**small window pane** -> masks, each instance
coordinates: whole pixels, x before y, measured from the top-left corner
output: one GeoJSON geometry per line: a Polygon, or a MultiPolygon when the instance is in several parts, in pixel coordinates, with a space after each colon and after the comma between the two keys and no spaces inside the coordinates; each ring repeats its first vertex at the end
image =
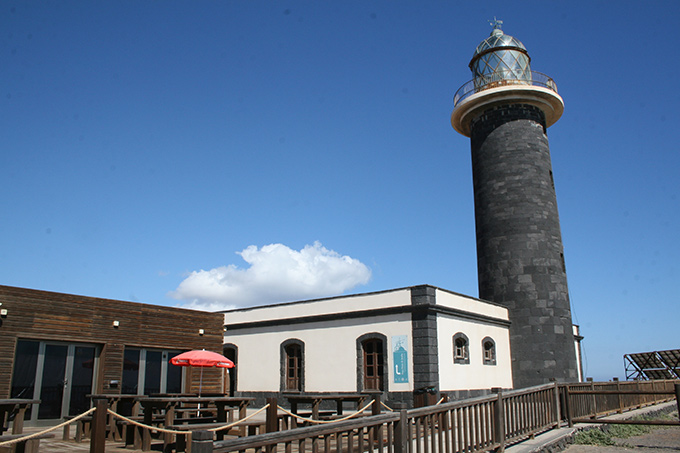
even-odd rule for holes
{"type": "MultiPolygon", "coordinates": [[[[182,367],[173,365],[168,362],[167,367],[166,393],[182,393],[182,367]]],[[[169,357],[173,357],[179,354],[181,351],[170,351],[168,355],[169,357]]]]}
{"type": "Polygon", "coordinates": [[[39,348],[39,342],[35,341],[19,340],[17,344],[16,355],[12,380],[11,394],[11,398],[15,398],[32,399],[34,395],[34,387],[39,348]]]}
{"type": "Polygon", "coordinates": [[[145,381],[144,386],[144,395],[151,395],[160,393],[161,371],[161,367],[162,353],[159,351],[151,351],[147,350],[146,353],[145,381]]]}
{"type": "Polygon", "coordinates": [[[129,349],[125,349],[124,355],[123,372],[122,385],[121,392],[124,394],[138,394],[139,367],[140,361],[140,350],[129,349]]]}

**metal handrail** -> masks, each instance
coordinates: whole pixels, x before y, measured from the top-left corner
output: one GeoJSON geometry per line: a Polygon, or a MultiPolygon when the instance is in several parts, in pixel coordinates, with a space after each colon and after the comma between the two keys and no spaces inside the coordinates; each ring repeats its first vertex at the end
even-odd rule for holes
{"type": "Polygon", "coordinates": [[[461,101],[474,94],[487,89],[503,86],[519,86],[523,85],[528,86],[537,86],[549,89],[557,93],[557,87],[555,81],[545,74],[535,71],[531,71],[531,79],[520,78],[512,71],[501,71],[477,77],[467,82],[456,91],[453,99],[455,108],[461,101]]]}

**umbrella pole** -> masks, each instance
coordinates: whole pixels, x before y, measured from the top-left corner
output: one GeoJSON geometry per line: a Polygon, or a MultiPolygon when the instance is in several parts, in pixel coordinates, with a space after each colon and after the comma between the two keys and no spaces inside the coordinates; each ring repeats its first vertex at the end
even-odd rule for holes
{"type": "MultiPolygon", "coordinates": [[[[198,395],[200,399],[201,396],[202,378],[203,371],[203,367],[200,367],[199,389],[198,395]]],[[[197,417],[200,417],[200,410],[201,406],[199,401],[198,406],[197,417]]]]}

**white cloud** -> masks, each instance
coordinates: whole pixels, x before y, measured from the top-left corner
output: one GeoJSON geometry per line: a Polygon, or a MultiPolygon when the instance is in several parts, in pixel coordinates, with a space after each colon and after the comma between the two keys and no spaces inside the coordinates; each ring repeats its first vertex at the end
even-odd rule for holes
{"type": "Polygon", "coordinates": [[[271,303],[325,297],[338,295],[361,284],[366,284],[372,275],[370,269],[359,261],[348,256],[342,256],[335,251],[326,249],[321,243],[316,242],[312,245],[307,245],[300,251],[293,250],[282,244],[271,244],[259,248],[253,245],[238,253],[250,266],[244,270],[233,264],[208,270],[193,271],[186,279],[181,282],[177,289],[169,294],[173,298],[187,302],[183,307],[213,311],[241,307],[247,307],[271,303]]]}

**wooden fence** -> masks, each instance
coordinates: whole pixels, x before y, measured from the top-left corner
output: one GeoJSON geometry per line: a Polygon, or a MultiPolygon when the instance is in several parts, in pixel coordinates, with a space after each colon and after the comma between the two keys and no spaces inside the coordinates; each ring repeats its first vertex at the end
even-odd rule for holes
{"type": "MultiPolygon", "coordinates": [[[[519,390],[497,392],[488,396],[407,410],[400,410],[327,424],[277,431],[276,410],[268,410],[267,433],[213,442],[213,432],[198,431],[192,432],[192,453],[235,452],[262,453],[359,453],[378,450],[382,453],[473,453],[492,450],[501,451],[509,445],[565,424],[569,425],[605,414],[624,411],[679,398],[680,381],[623,382],[568,384],[551,384],[519,390]]],[[[276,400],[270,399],[269,404],[276,409],[276,400]]],[[[378,399],[374,404],[374,409],[380,405],[378,399]]]]}
{"type": "MultiPolygon", "coordinates": [[[[499,392],[492,395],[409,410],[403,410],[321,426],[315,426],[215,442],[204,450],[191,449],[194,453],[213,452],[236,452],[241,451],[298,453],[345,452],[350,453],[377,450],[389,453],[471,453],[503,449],[506,444],[513,443],[558,426],[560,421],[559,411],[560,387],[552,384],[517,391],[499,392]]],[[[194,436],[198,449],[200,440],[194,436]]]]}
{"type": "MultiPolygon", "coordinates": [[[[675,399],[680,406],[680,383],[676,380],[659,380],[655,381],[634,381],[592,382],[564,385],[562,390],[564,405],[563,416],[570,426],[580,422],[593,422],[595,418],[623,412],[675,399]]],[[[607,419],[603,421],[614,423],[611,419],[607,419]]],[[[675,421],[663,424],[677,424],[675,421]]]]}

